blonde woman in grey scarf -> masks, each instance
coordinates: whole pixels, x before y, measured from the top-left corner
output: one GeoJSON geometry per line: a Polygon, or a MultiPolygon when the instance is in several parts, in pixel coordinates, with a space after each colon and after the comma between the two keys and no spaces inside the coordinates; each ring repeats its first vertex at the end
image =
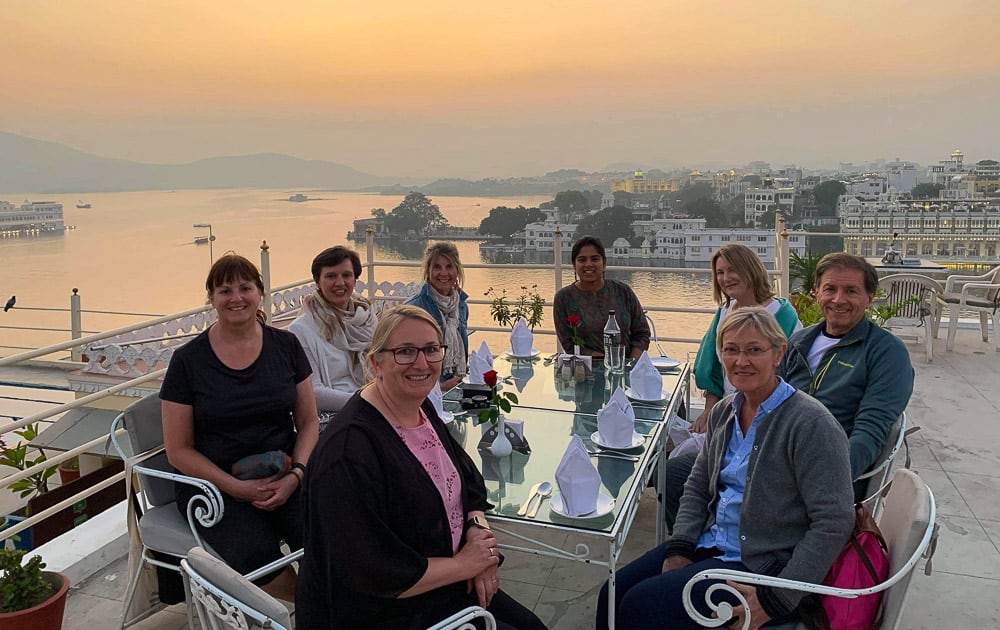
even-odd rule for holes
{"type": "Polygon", "coordinates": [[[288,328],[301,342],[313,371],[312,380],[319,414],[321,431],[332,418],[368,379],[364,357],[377,324],[377,317],[367,299],[354,295],[355,284],[362,271],[360,257],[356,252],[341,245],[324,250],[314,258],[311,269],[317,288],[315,293],[304,298],[299,316],[288,328]]]}
{"type": "Polygon", "coordinates": [[[468,343],[467,327],[469,312],[466,293],[461,288],[464,281],[464,272],[456,246],[449,242],[436,242],[426,249],[422,265],[424,285],[419,293],[406,302],[423,309],[433,316],[444,333],[444,344],[448,348],[442,365],[440,389],[445,392],[456,386],[467,373],[468,343]]]}

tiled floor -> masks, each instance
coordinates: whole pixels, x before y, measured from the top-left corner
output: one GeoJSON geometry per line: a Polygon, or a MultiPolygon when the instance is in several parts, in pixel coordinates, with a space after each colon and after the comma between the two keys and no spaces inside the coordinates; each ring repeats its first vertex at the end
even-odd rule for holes
{"type": "MultiPolygon", "coordinates": [[[[914,576],[900,628],[919,630],[1000,628],[1000,530],[1000,378],[1000,355],[979,340],[977,331],[962,330],[954,353],[944,352],[944,339],[937,341],[935,363],[926,364],[921,345],[908,341],[916,373],[915,391],[908,410],[910,424],[922,429],[910,438],[913,471],[917,471],[935,494],[941,531],[931,577],[924,576],[922,562],[914,576]]],[[[503,573],[504,589],[533,610],[550,628],[567,630],[593,627],[597,594],[606,576],[606,568],[517,553],[509,553],[503,573]]],[[[70,592],[64,627],[68,630],[106,630],[117,626],[125,584],[126,563],[123,558],[70,592]]],[[[655,499],[648,490],[623,553],[625,562],[646,551],[654,542],[655,499]]],[[[180,605],[168,608],[135,627],[145,630],[171,630],[186,627],[184,608],[180,605]]],[[[570,550],[578,541],[556,532],[546,542],[570,550]]]]}

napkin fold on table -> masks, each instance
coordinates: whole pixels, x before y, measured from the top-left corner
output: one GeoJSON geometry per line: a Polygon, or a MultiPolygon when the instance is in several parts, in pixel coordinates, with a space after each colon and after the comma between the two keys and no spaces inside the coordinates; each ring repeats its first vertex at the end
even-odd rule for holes
{"type": "Polygon", "coordinates": [[[662,397],[663,380],[661,374],[652,363],[647,352],[644,351],[635,364],[630,373],[630,384],[636,398],[659,401],[662,397]]]}
{"type": "Polygon", "coordinates": [[[485,341],[483,341],[479,349],[474,351],[469,358],[469,369],[468,373],[469,383],[484,385],[483,374],[493,369],[494,358],[485,341]]]}
{"type": "Polygon", "coordinates": [[[526,357],[530,355],[533,349],[533,334],[529,327],[524,317],[519,317],[512,329],[510,336],[510,342],[511,354],[520,357],[526,357]]]}
{"type": "Polygon", "coordinates": [[[635,414],[631,403],[626,396],[620,385],[613,393],[604,407],[598,412],[597,419],[599,436],[603,444],[612,447],[626,448],[631,446],[635,427],[635,414]]]}
{"type": "Polygon", "coordinates": [[[574,435],[571,439],[567,448],[555,472],[555,481],[559,491],[566,514],[573,516],[582,516],[595,511],[601,484],[600,474],[592,464],[588,452],[579,436],[574,435]]]}

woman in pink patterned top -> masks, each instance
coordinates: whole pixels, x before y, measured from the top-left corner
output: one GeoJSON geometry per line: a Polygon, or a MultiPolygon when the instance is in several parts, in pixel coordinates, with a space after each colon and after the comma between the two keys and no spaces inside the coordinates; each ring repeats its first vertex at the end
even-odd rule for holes
{"type": "Polygon", "coordinates": [[[383,314],[372,338],[368,365],[375,379],[351,398],[324,433],[311,458],[305,484],[305,542],[296,600],[297,627],[301,630],[316,628],[425,628],[468,606],[478,604],[493,612],[500,628],[544,629],[537,617],[498,588],[500,555],[484,514],[490,508],[482,475],[442,422],[426,396],[437,385],[447,348],[435,320],[421,308],[402,305],[383,314]]]}

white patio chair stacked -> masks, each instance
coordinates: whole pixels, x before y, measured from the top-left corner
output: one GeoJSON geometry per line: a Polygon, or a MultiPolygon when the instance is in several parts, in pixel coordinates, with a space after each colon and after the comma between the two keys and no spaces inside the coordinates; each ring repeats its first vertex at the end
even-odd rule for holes
{"type": "MultiPolygon", "coordinates": [[[[292,630],[291,614],[284,605],[223,562],[201,547],[194,547],[180,563],[186,587],[190,595],[191,605],[195,610],[201,627],[206,630],[221,630],[225,628],[244,630],[272,629],[277,630],[292,630]]],[[[290,562],[290,556],[281,559],[284,564],[290,562]]]]}
{"type": "Polygon", "coordinates": [[[899,273],[885,276],[879,279],[879,286],[885,293],[876,304],[891,307],[897,312],[885,322],[891,328],[903,326],[924,327],[926,356],[928,362],[933,362],[933,341],[937,334],[942,311],[939,301],[943,293],[943,289],[939,282],[926,276],[913,273],[899,273]]]}
{"type": "Polygon", "coordinates": [[[168,461],[163,446],[161,403],[156,393],[148,395],[131,405],[112,422],[110,439],[119,456],[133,464],[131,470],[138,478],[140,486],[138,497],[141,514],[138,521],[138,533],[142,543],[142,551],[137,570],[130,581],[125,597],[121,628],[130,626],[160,609],[162,605],[155,596],[146,608],[129,618],[128,614],[139,582],[146,564],[181,572],[180,561],[192,547],[203,545],[194,523],[209,527],[220,521],[223,515],[223,504],[220,491],[210,482],[176,473],[168,461]],[[174,482],[190,484],[202,492],[191,499],[187,508],[187,519],[179,512],[175,503],[174,482]],[[134,456],[130,459],[119,444],[115,434],[122,424],[127,431],[134,456]],[[173,563],[154,557],[154,551],[176,559],[173,563]]]}
{"type": "MultiPolygon", "coordinates": [[[[924,572],[930,575],[930,564],[936,542],[935,503],[930,489],[910,470],[900,469],[894,474],[892,484],[879,525],[889,549],[890,575],[885,581],[871,588],[851,590],[834,588],[733,570],[706,570],[697,574],[686,584],[683,595],[685,608],[691,617],[706,627],[725,627],[732,617],[733,606],[726,602],[712,602],[712,595],[724,590],[746,605],[739,593],[724,583],[717,584],[709,588],[705,596],[707,605],[719,617],[711,618],[703,616],[695,609],[691,600],[691,590],[694,584],[703,580],[727,580],[750,585],[764,585],[825,595],[853,598],[883,591],[881,630],[895,630],[899,625],[911,577],[921,556],[928,557],[924,572]]],[[[799,630],[806,627],[802,624],[786,624],[779,627],[785,630],[799,630]]],[[[749,628],[751,621],[747,616],[741,625],[742,630],[749,628]]]]}
{"type": "Polygon", "coordinates": [[[946,349],[952,352],[960,311],[978,312],[983,342],[988,342],[989,326],[989,318],[992,317],[996,352],[1000,352],[1000,321],[997,316],[997,310],[1000,305],[1000,265],[979,276],[967,275],[955,275],[948,277],[944,289],[944,293],[939,299],[940,305],[949,307],[949,323],[946,349]]]}

